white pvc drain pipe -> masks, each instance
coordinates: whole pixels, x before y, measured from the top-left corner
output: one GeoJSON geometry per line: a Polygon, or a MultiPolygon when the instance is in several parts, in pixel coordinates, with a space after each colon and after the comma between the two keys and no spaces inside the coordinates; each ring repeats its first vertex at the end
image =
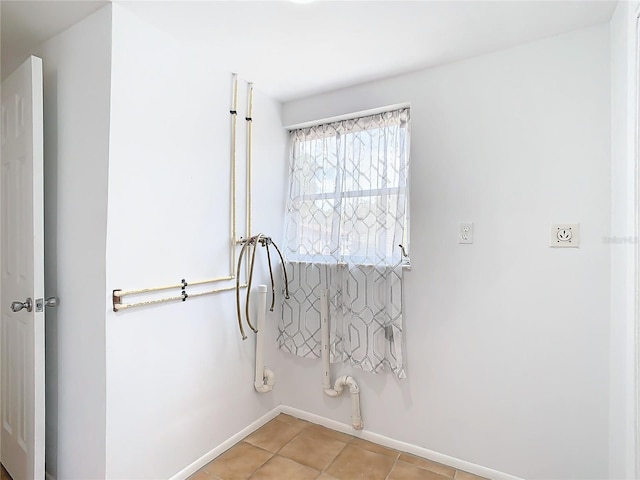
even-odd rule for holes
{"type": "Polygon", "coordinates": [[[271,370],[265,367],[264,362],[264,337],[266,321],[265,320],[266,313],[267,285],[258,285],[258,299],[257,332],[256,337],[255,380],[254,385],[256,390],[260,393],[265,393],[270,392],[275,384],[275,373],[271,370]]]}
{"type": "MultiPolygon", "coordinates": [[[[351,395],[352,412],[351,417],[353,429],[362,430],[364,426],[360,408],[360,392],[359,387],[355,379],[350,376],[342,376],[337,379],[333,388],[331,387],[330,366],[329,341],[329,315],[328,290],[324,289],[321,293],[321,334],[322,338],[321,342],[321,355],[323,366],[323,389],[324,393],[331,397],[336,397],[341,394],[345,386],[349,386],[349,391],[351,395]]],[[[265,288],[265,300],[266,298],[266,286],[265,288]]]]}

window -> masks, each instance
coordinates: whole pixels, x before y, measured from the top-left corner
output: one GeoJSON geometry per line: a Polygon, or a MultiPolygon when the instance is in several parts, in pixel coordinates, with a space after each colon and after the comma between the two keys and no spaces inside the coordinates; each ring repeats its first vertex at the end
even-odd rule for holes
{"type": "Polygon", "coordinates": [[[289,282],[290,298],[284,299],[278,337],[279,348],[300,356],[320,357],[320,297],[324,291],[329,297],[330,351],[332,361],[347,361],[354,366],[370,372],[380,372],[388,368],[400,378],[405,378],[403,352],[403,265],[408,262],[400,245],[407,246],[408,212],[409,109],[401,109],[375,115],[291,131],[290,195],[287,206],[284,249],[289,282]]]}
{"type": "Polygon", "coordinates": [[[402,258],[400,244],[407,246],[408,214],[409,108],[298,130],[291,132],[290,198],[288,203],[285,251],[286,260],[324,263],[346,263],[366,265],[397,264],[402,258]]]}

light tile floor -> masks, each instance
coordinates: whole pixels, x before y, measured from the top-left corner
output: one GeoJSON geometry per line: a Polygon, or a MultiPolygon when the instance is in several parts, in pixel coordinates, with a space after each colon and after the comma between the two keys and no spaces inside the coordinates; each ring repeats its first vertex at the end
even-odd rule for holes
{"type": "Polygon", "coordinates": [[[480,477],[406,453],[394,450],[287,415],[281,414],[205,466],[188,480],[269,480],[445,480],[485,480],[480,477]]]}

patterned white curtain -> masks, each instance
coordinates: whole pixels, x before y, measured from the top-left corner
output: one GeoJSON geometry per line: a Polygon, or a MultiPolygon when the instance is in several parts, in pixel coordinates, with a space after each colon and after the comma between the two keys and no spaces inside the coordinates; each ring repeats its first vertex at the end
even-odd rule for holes
{"type": "Polygon", "coordinates": [[[347,361],[367,371],[378,372],[388,366],[400,379],[405,376],[402,348],[403,340],[403,297],[402,293],[403,265],[409,263],[400,245],[407,247],[408,231],[409,108],[292,131],[291,136],[290,192],[287,208],[284,252],[289,280],[290,299],[284,301],[278,339],[280,348],[300,356],[320,357],[320,295],[322,290],[329,289],[331,337],[331,362],[347,361]]]}

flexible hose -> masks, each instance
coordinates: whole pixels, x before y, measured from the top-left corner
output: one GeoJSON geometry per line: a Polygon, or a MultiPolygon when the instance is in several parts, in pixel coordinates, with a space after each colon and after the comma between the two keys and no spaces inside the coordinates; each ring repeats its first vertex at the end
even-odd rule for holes
{"type": "Polygon", "coordinates": [[[285,263],[283,256],[280,250],[274,242],[273,245],[277,252],[280,258],[284,276],[285,288],[285,299],[289,299],[288,279],[285,263]]]}
{"type": "Polygon", "coordinates": [[[240,282],[242,261],[245,256],[245,251],[253,247],[249,267],[249,277],[247,285],[247,293],[245,307],[246,322],[253,332],[257,333],[258,329],[251,324],[250,315],[250,295],[254,271],[256,252],[259,245],[265,247],[267,251],[268,264],[272,290],[272,299],[270,311],[274,311],[275,301],[275,284],[270,253],[269,246],[273,245],[277,252],[281,261],[284,275],[285,289],[285,298],[289,300],[288,278],[283,256],[279,248],[271,239],[272,238],[259,234],[245,240],[239,253],[236,274],[236,309],[239,329],[244,341],[247,337],[243,327],[240,297],[240,282]]]}
{"type": "Polygon", "coordinates": [[[272,266],[270,253],[269,246],[271,242],[265,242],[265,246],[267,254],[268,265],[270,277],[271,285],[271,302],[270,311],[273,312],[275,304],[275,285],[272,266]]]}
{"type": "Polygon", "coordinates": [[[259,331],[252,324],[250,320],[250,295],[253,276],[254,269],[255,259],[256,254],[260,240],[264,236],[261,234],[256,235],[258,236],[252,237],[253,249],[251,261],[250,266],[249,278],[247,288],[247,294],[245,307],[246,319],[248,325],[255,334],[259,331]]]}
{"type": "Polygon", "coordinates": [[[243,340],[247,339],[245,332],[242,325],[241,309],[240,302],[240,284],[241,264],[243,256],[248,244],[250,243],[248,239],[243,245],[238,258],[237,270],[236,279],[236,298],[237,316],[239,328],[243,340]]]}

